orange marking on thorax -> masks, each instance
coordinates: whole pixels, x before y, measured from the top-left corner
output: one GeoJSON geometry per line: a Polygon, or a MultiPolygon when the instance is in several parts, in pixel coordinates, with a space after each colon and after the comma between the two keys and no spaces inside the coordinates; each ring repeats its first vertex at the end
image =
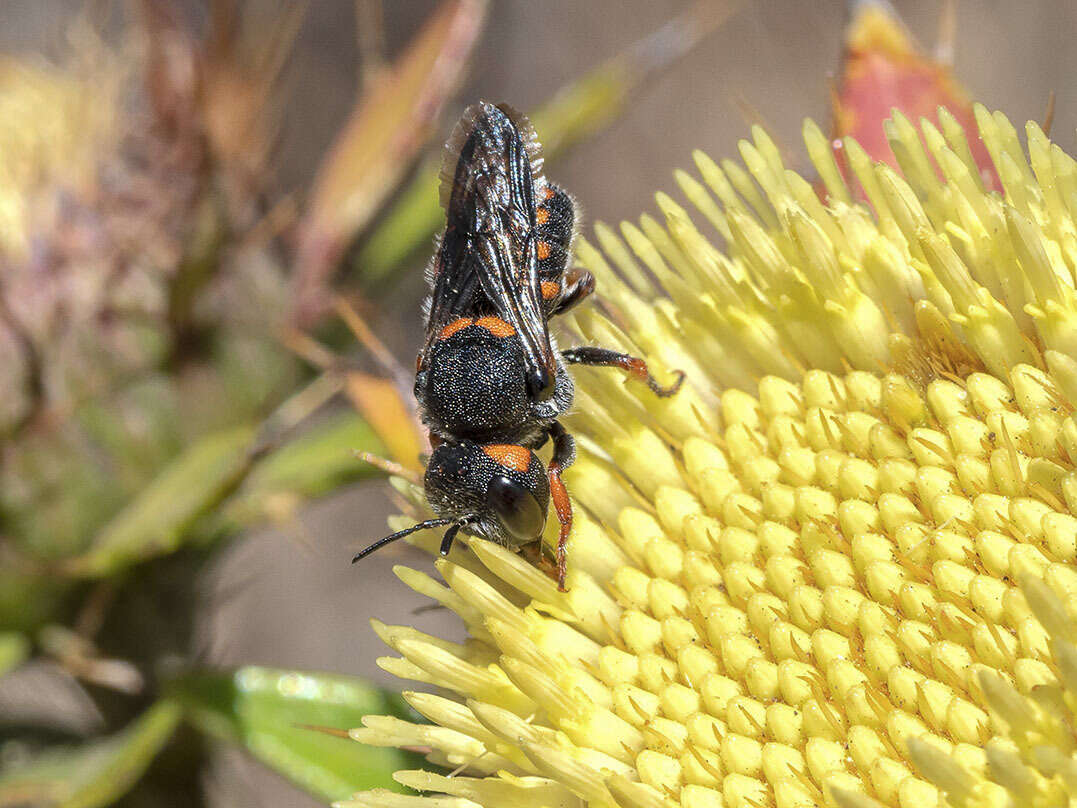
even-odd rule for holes
{"type": "Polygon", "coordinates": [[[544,208],[539,207],[536,211],[536,220],[538,224],[543,225],[547,223],[549,219],[549,212],[544,208]]]}
{"type": "Polygon", "coordinates": [[[555,282],[547,281],[542,281],[540,287],[542,296],[544,300],[551,300],[557,297],[561,290],[560,284],[555,282]]]}
{"type": "Polygon", "coordinates": [[[531,451],[523,446],[507,444],[490,444],[482,447],[482,451],[492,460],[502,466],[521,473],[525,473],[529,467],[532,455],[531,451]]]}
{"type": "Polygon", "coordinates": [[[553,188],[547,185],[545,189],[544,196],[545,200],[551,200],[555,195],[553,188]]]}
{"type": "Polygon", "coordinates": [[[467,317],[463,317],[457,319],[443,327],[439,334],[439,339],[444,339],[461,330],[470,326],[475,322],[474,318],[467,317]]]}
{"type": "Polygon", "coordinates": [[[551,255],[551,248],[548,242],[542,241],[538,241],[536,244],[536,249],[538,260],[546,260],[551,255]]]}
{"type": "Polygon", "coordinates": [[[485,329],[495,336],[500,337],[507,337],[516,334],[515,329],[507,322],[497,317],[491,316],[485,316],[473,322],[475,325],[485,329]]]}

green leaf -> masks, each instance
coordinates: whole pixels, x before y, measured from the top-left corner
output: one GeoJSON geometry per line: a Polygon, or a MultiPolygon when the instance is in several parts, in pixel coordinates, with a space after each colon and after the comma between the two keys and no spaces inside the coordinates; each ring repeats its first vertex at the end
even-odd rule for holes
{"type": "Polygon", "coordinates": [[[243,744],[257,759],[319,798],[328,801],[347,798],[355,791],[381,787],[402,790],[391,778],[392,772],[417,766],[416,756],[399,750],[364,746],[346,737],[339,737],[324,730],[343,732],[361,725],[361,718],[368,714],[407,715],[407,708],[399,698],[360,679],[340,675],[250,667],[244,667],[229,673],[198,673],[185,675],[172,683],[172,693],[187,709],[190,721],[213,736],[243,744]]]}
{"type": "Polygon", "coordinates": [[[31,805],[46,808],[93,808],[110,804],[126,793],[137,781],[171,736],[181,714],[179,707],[169,702],[160,702],[121,732],[109,737],[92,741],[80,747],[50,750],[28,764],[17,765],[0,772],[0,808],[31,805]]]}
{"type": "Polygon", "coordinates": [[[21,634],[13,632],[0,633],[0,677],[22,663],[29,656],[30,644],[27,638],[21,634]]]}
{"type": "Polygon", "coordinates": [[[30,632],[49,620],[62,603],[64,594],[70,586],[70,582],[57,576],[18,569],[16,564],[11,564],[9,569],[0,568],[0,630],[30,632]]]}
{"type": "Polygon", "coordinates": [[[305,498],[325,493],[346,480],[372,473],[372,469],[354,458],[354,450],[380,451],[381,444],[368,425],[351,411],[327,419],[286,445],[261,458],[253,451],[258,433],[247,425],[215,432],[193,445],[170,464],[101,530],[88,551],[63,563],[63,572],[76,577],[104,577],[153,557],[173,552],[185,541],[217,538],[224,532],[253,522],[264,515],[272,497],[282,495],[305,498]],[[220,512],[213,509],[234,493],[238,495],[220,512]]]}
{"type": "Polygon", "coordinates": [[[354,452],[360,450],[375,452],[383,451],[381,444],[368,424],[353,411],[347,410],[326,419],[269,456],[253,471],[237,498],[247,502],[283,492],[309,497],[326,493],[344,481],[380,472],[356,459],[354,452]]]}
{"type": "Polygon", "coordinates": [[[222,535],[263,521],[271,514],[278,511],[278,505],[288,508],[297,502],[326,494],[347,482],[382,473],[355,457],[355,451],[359,450],[382,454],[385,450],[369,425],[353,411],[347,410],[334,415],[315,425],[293,440],[267,456],[255,466],[243,484],[223,507],[213,513],[199,529],[199,541],[209,541],[222,535]]]}
{"type": "Polygon", "coordinates": [[[78,576],[103,577],[134,563],[173,551],[179,546],[192,523],[230,494],[250,470],[254,458],[250,450],[255,433],[253,427],[243,426],[216,432],[197,442],[169,465],[103,528],[88,551],[64,564],[65,571],[78,576]]]}

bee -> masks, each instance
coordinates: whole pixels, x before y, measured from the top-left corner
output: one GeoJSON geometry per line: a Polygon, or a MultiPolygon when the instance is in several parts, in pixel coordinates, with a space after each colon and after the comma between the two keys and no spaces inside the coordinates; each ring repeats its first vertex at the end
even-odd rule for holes
{"type": "Polygon", "coordinates": [[[575,441],[557,419],[572,406],[574,387],[568,364],[616,366],[645,381],[658,396],[672,396],[685,380],[682,372],[669,388],[657,384],[642,359],[589,345],[560,351],[549,327],[550,318],[569,310],[595,291],[594,277],[588,271],[570,266],[578,207],[565,191],[545,178],[540,145],[529,120],[509,106],[480,102],[467,109],[448,142],[441,174],[441,199],[447,222],[427,274],[431,291],[425,306],[425,338],[417,360],[414,391],[433,449],[423,478],[427,502],[438,516],[383,538],[356,554],[354,562],[387,544],[424,528],[447,527],[439,551],[446,556],[460,531],[517,549],[541,539],[551,499],[560,525],[556,555],[558,588],[564,592],[567,540],[572,526],[572,507],[561,473],[575,460],[575,441]],[[554,449],[547,465],[535,452],[549,441],[554,449]]]}

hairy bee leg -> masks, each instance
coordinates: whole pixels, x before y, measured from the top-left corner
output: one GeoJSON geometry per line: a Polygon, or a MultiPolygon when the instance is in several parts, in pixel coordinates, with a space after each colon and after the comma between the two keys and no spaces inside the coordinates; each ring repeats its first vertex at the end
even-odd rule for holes
{"type": "Polygon", "coordinates": [[[651,375],[644,359],[602,348],[585,346],[565,350],[560,353],[567,363],[597,366],[609,366],[621,368],[638,379],[646,383],[653,392],[660,397],[670,397],[679,390],[685,379],[684,371],[676,371],[678,377],[675,382],[667,387],[662,386],[651,375]]]}
{"type": "Polygon", "coordinates": [[[550,425],[549,434],[553,441],[554,452],[548,467],[548,476],[552,501],[560,523],[559,538],[556,552],[558,591],[565,592],[565,580],[567,569],[567,541],[571,531],[573,521],[572,506],[567,489],[560,474],[574,462],[576,452],[574,439],[559,422],[555,421],[550,425]]]}
{"type": "Polygon", "coordinates": [[[578,268],[573,268],[566,275],[562,296],[551,315],[556,315],[564,313],[592,294],[595,289],[595,278],[589,271],[578,268]]]}

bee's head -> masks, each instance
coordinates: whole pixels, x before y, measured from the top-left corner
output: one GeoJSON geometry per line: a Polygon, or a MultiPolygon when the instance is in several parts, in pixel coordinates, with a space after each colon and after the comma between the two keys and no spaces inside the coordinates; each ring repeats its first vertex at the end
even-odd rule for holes
{"type": "Polygon", "coordinates": [[[427,466],[424,481],[427,500],[439,518],[425,521],[381,539],[365,548],[352,559],[354,563],[389,543],[422,529],[447,526],[441,546],[441,555],[447,555],[458,531],[462,530],[512,548],[523,546],[539,539],[545,527],[550,490],[545,467],[534,452],[523,446],[504,444],[481,445],[468,441],[441,444],[436,447],[427,466]]]}
{"type": "Polygon", "coordinates": [[[468,441],[441,444],[434,451],[427,466],[424,482],[428,501],[438,516],[467,521],[463,528],[468,532],[510,547],[522,546],[538,539],[545,526],[549,497],[549,485],[545,467],[535,453],[526,447],[508,444],[478,444],[468,441]]]}

